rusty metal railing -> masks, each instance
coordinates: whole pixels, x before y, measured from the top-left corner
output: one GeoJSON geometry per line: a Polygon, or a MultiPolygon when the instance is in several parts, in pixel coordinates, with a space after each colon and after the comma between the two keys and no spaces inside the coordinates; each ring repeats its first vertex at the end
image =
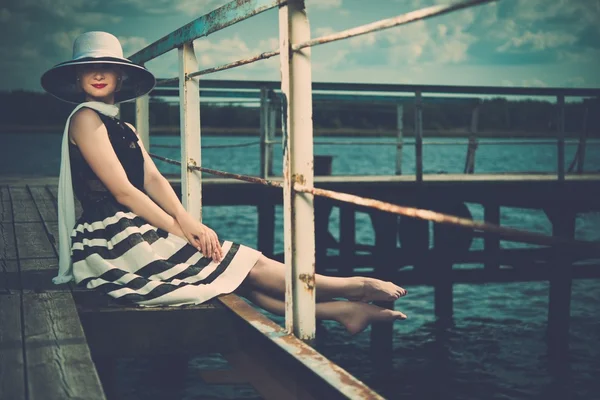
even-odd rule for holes
{"type": "MultiPolygon", "coordinates": [[[[375,209],[393,214],[411,217],[437,223],[454,225],[480,232],[494,233],[504,240],[540,245],[559,246],[568,246],[578,248],[594,248],[600,250],[600,242],[593,242],[569,239],[501,226],[487,222],[468,219],[424,209],[409,207],[355,195],[307,186],[297,182],[293,184],[296,191],[332,199],[343,202],[375,209]]],[[[256,184],[280,188],[284,189],[284,183],[280,181],[270,180],[257,177],[239,174],[192,165],[188,165],[189,171],[199,171],[222,177],[234,179],[256,184]]],[[[181,165],[181,162],[151,153],[148,154],[154,158],[173,165],[181,165]]]]}
{"type": "MultiPolygon", "coordinates": [[[[286,328],[301,339],[312,340],[315,334],[314,310],[315,306],[314,293],[305,282],[314,282],[314,220],[313,195],[324,196],[402,214],[408,213],[417,217],[479,229],[495,230],[494,233],[514,237],[521,234],[520,240],[542,240],[526,233],[507,230],[502,227],[492,227],[425,210],[412,209],[370,199],[354,197],[348,194],[325,191],[313,187],[313,152],[311,47],[399,26],[466,8],[491,2],[496,0],[465,0],[426,8],[333,34],[311,39],[308,21],[302,0],[235,0],[182,27],[131,56],[133,62],[143,64],[173,49],[179,49],[179,77],[161,81],[162,84],[178,82],[180,98],[182,203],[192,215],[201,218],[201,176],[197,170],[284,188],[284,233],[286,274],[286,328]],[[281,81],[281,99],[283,107],[283,183],[277,183],[264,179],[225,173],[201,167],[201,155],[199,105],[199,76],[245,65],[280,55],[281,81]],[[199,70],[192,41],[262,12],[276,7],[279,12],[279,48],[212,68],[199,70]]],[[[423,132],[422,115],[422,90],[415,88],[415,101],[417,181],[423,180],[422,159],[423,132]]],[[[145,145],[149,148],[148,133],[149,108],[147,96],[136,100],[136,124],[142,127],[140,134],[145,145]]],[[[559,162],[564,162],[564,95],[558,95],[558,101],[561,106],[559,139],[557,144],[559,162]]],[[[261,115],[261,124],[272,127],[273,115],[261,115]]],[[[270,138],[265,135],[261,140],[261,154],[270,138]]],[[[270,100],[261,89],[261,103],[268,104],[270,100]]],[[[564,165],[559,165],[558,176],[564,180],[564,165]]],[[[548,243],[554,239],[544,238],[548,243]]],[[[476,119],[477,107],[473,112],[476,119]]],[[[398,159],[397,168],[402,164],[398,159]]]]}

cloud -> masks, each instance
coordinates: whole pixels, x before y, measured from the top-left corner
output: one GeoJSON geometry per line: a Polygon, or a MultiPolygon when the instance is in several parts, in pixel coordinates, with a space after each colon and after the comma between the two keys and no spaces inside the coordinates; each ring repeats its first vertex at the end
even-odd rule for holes
{"type": "Polygon", "coordinates": [[[527,31],[522,35],[513,37],[505,43],[497,48],[498,51],[505,52],[513,50],[528,51],[537,51],[556,48],[561,46],[574,44],[577,40],[576,36],[569,33],[543,32],[539,31],[535,33],[527,31]]]}
{"type": "Polygon", "coordinates": [[[10,19],[12,14],[8,9],[4,8],[0,9],[0,22],[5,23],[10,19]]]}
{"type": "Polygon", "coordinates": [[[531,78],[533,79],[528,79],[522,80],[522,86],[527,87],[547,87],[548,85],[547,83],[537,78],[531,78]]]}
{"type": "Polygon", "coordinates": [[[307,10],[316,9],[324,10],[333,9],[338,9],[342,7],[342,0],[305,0],[307,10]]]}
{"type": "Polygon", "coordinates": [[[73,43],[76,37],[83,33],[83,29],[77,29],[69,31],[62,31],[56,32],[52,34],[48,37],[48,41],[53,44],[55,48],[59,48],[60,54],[65,54],[72,55],[73,43]]]}
{"type": "Polygon", "coordinates": [[[145,38],[137,36],[119,36],[118,38],[122,46],[124,56],[126,57],[129,55],[133,54],[149,45],[149,42],[145,38]]]}
{"type": "Polygon", "coordinates": [[[581,49],[565,48],[567,49],[562,50],[557,53],[557,60],[564,62],[571,64],[586,63],[592,63],[597,64],[598,60],[600,60],[600,49],[595,49],[591,48],[581,49]]]}
{"type": "Polygon", "coordinates": [[[226,0],[205,0],[201,1],[195,0],[180,0],[174,1],[163,1],[165,7],[172,8],[176,10],[184,13],[188,15],[194,19],[206,14],[215,9],[220,7],[225,4],[230,2],[226,0]]]}
{"type": "Polygon", "coordinates": [[[386,38],[390,45],[388,61],[395,65],[406,63],[410,64],[421,63],[435,63],[439,64],[460,63],[468,60],[468,50],[477,40],[476,36],[467,31],[476,19],[472,12],[464,12],[442,20],[442,24],[438,19],[436,23],[420,21],[390,31],[386,38]]]}
{"type": "MultiPolygon", "coordinates": [[[[217,8],[229,2],[228,0],[154,0],[150,2],[146,0],[128,0],[127,6],[131,7],[141,14],[152,15],[161,15],[184,14],[192,20],[204,15],[217,8]]],[[[111,0],[117,5],[119,0],[111,0]]]]}
{"type": "Polygon", "coordinates": [[[564,86],[569,87],[583,87],[585,83],[585,79],[581,76],[575,76],[573,77],[569,77],[565,82],[564,86]]]}

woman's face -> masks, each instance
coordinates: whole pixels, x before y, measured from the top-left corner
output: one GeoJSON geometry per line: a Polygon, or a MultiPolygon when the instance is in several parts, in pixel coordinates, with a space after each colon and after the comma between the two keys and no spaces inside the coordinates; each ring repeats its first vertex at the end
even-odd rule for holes
{"type": "Polygon", "coordinates": [[[120,89],[121,70],[116,66],[109,64],[91,64],[87,65],[81,65],[77,67],[77,75],[78,83],[80,87],[86,95],[86,101],[101,101],[110,104],[114,104],[114,93],[120,89]]]}

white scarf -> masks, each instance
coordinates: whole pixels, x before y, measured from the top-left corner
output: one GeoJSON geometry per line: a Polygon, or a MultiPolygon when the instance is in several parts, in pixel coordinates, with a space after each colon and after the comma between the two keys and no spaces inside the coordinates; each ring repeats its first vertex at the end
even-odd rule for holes
{"type": "Polygon", "coordinates": [[[81,108],[86,107],[91,108],[107,116],[114,117],[118,115],[119,109],[117,106],[100,102],[85,102],[78,105],[69,116],[66,122],[64,130],[61,152],[61,160],[58,190],[59,243],[59,266],[58,275],[52,280],[56,284],[61,284],[69,282],[73,279],[71,252],[71,234],[75,224],[75,211],[69,152],[69,137],[68,133],[70,120],[73,114],[81,108]]]}

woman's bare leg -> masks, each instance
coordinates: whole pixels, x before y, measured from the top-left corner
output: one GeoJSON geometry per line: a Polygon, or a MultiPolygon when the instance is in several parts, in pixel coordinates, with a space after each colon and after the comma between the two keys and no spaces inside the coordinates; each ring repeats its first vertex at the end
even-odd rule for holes
{"type": "MultiPolygon", "coordinates": [[[[406,315],[398,311],[383,308],[370,304],[362,302],[346,301],[329,301],[316,303],[316,318],[320,320],[334,320],[345,326],[345,327],[350,334],[356,334],[363,331],[371,323],[377,321],[390,321],[407,319],[406,315]]],[[[255,304],[268,311],[278,315],[285,315],[285,303],[262,292],[255,290],[245,290],[242,294],[255,304]]]]}
{"type": "MultiPolygon", "coordinates": [[[[346,278],[332,277],[316,274],[315,279],[316,293],[319,299],[329,299],[338,297],[342,297],[354,301],[368,302],[373,301],[393,301],[407,294],[406,290],[392,283],[371,278],[361,277],[352,277],[346,278]]],[[[285,291],[285,270],[283,264],[274,260],[261,256],[256,264],[249,273],[247,283],[278,298],[283,298],[285,291]]]]}

